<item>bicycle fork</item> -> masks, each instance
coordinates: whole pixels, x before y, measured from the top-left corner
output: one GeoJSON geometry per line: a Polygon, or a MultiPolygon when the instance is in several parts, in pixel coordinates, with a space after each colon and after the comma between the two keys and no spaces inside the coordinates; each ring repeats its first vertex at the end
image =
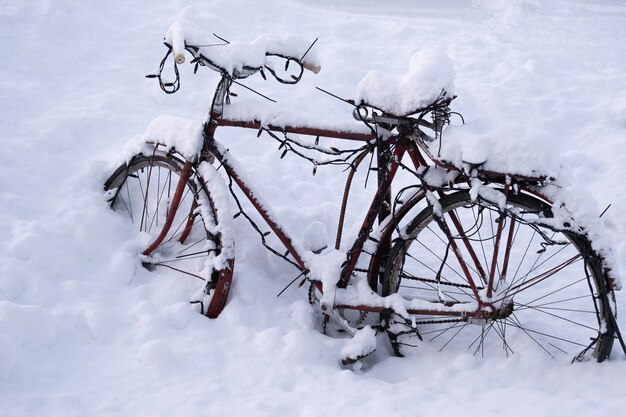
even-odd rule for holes
{"type": "MultiPolygon", "coordinates": [[[[148,256],[157,248],[160,246],[171,227],[175,216],[180,204],[185,187],[190,176],[192,163],[190,161],[186,161],[183,166],[182,170],[172,201],[171,206],[167,215],[165,223],[159,235],[155,240],[143,253],[143,255],[148,256]]],[[[184,231],[181,241],[189,234],[184,231]]],[[[185,226],[189,228],[189,220],[185,226]]],[[[192,210],[193,212],[193,205],[192,210]]]]}

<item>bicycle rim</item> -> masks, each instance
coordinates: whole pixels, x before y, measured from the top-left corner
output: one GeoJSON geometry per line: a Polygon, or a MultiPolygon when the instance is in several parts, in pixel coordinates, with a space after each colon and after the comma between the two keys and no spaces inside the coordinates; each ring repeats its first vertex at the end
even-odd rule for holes
{"type": "Polygon", "coordinates": [[[539,224],[542,217],[552,217],[549,205],[534,197],[522,194],[509,196],[505,210],[501,211],[497,205],[481,199],[472,202],[467,190],[445,196],[440,200],[444,220],[463,260],[457,257],[443,228],[436,221],[431,208],[426,208],[407,224],[405,238],[397,239],[391,251],[383,283],[383,295],[398,293],[406,299],[425,299],[436,302],[457,303],[476,303],[476,296],[462,267],[463,261],[480,294],[486,294],[493,273],[492,301],[497,311],[493,319],[470,319],[466,317],[436,316],[414,316],[412,322],[400,321],[397,316],[388,316],[390,341],[397,354],[404,355],[426,349],[463,351],[482,356],[497,355],[535,354],[578,359],[591,358],[601,361],[607,358],[611,350],[614,331],[608,319],[607,290],[599,260],[584,236],[566,231],[556,231],[539,224]],[[501,222],[502,228],[499,245],[496,236],[501,222]]]}

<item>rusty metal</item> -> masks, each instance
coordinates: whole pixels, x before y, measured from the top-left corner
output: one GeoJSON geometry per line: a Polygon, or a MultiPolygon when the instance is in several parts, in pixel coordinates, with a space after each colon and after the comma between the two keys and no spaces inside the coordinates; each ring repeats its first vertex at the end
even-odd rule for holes
{"type": "Polygon", "coordinates": [[[466,235],[463,230],[462,225],[454,209],[447,213],[450,217],[457,231],[461,237],[475,265],[480,276],[484,283],[487,283],[486,274],[474,249],[466,235]]]}
{"type": "MultiPolygon", "coordinates": [[[[152,171],[153,165],[151,164],[148,171],[148,178],[146,186],[146,190],[144,196],[144,203],[142,211],[142,215],[140,223],[140,231],[143,231],[144,221],[145,215],[147,214],[148,208],[147,209],[148,201],[148,195],[150,188],[150,184],[152,176],[152,171]]],[[[158,146],[153,149],[152,157],[154,157],[158,148],[158,146]]],[[[147,230],[147,224],[146,226],[146,232],[147,230]]],[[[157,207],[158,209],[158,204],[157,207]]]]}
{"type": "Polygon", "coordinates": [[[172,203],[164,225],[159,235],[155,240],[143,253],[144,255],[148,256],[160,245],[170,229],[179,206],[185,187],[190,176],[192,163],[190,161],[186,161],[183,166],[174,196],[172,200],[172,203]]]}
{"type": "MultiPolygon", "coordinates": [[[[441,309],[409,309],[406,311],[411,315],[443,316],[469,318],[469,317],[478,318],[483,318],[485,314],[485,311],[478,309],[471,311],[457,311],[441,309]]],[[[356,310],[371,313],[382,313],[389,310],[389,308],[378,306],[372,306],[360,304],[356,305],[339,304],[333,308],[340,309],[356,310]]],[[[452,307],[444,303],[439,303],[445,307],[452,307]]],[[[463,303],[457,303],[456,305],[461,304],[465,304],[463,303]]]]}
{"type": "Polygon", "coordinates": [[[503,265],[501,273],[501,280],[505,280],[507,275],[510,253],[511,251],[514,232],[516,221],[516,217],[511,215],[510,222],[509,231],[507,237],[507,241],[505,249],[505,254],[503,262],[503,265]]]}
{"type": "MultiPolygon", "coordinates": [[[[450,247],[455,255],[465,277],[480,307],[483,305],[478,288],[473,279],[466,262],[465,261],[462,253],[458,246],[442,213],[442,215],[437,223],[446,236],[449,243],[450,247]]],[[[424,185],[425,192],[429,191],[428,187],[424,185]]],[[[436,214],[432,214],[437,218],[436,214]]]]}
{"type": "MultiPolygon", "coordinates": [[[[497,260],[499,252],[500,242],[502,232],[504,225],[504,221],[505,213],[501,211],[499,219],[492,257],[491,267],[489,275],[489,282],[487,288],[487,298],[491,299],[493,292],[493,283],[497,266],[497,260]]],[[[510,185],[510,181],[506,181],[504,190],[505,200],[508,199],[508,193],[510,185]]]]}
{"type": "MultiPolygon", "coordinates": [[[[398,226],[400,222],[409,212],[414,206],[424,199],[426,193],[422,192],[413,196],[410,200],[404,203],[401,208],[394,213],[392,219],[383,230],[380,238],[382,242],[391,240],[391,236],[398,226]]],[[[371,288],[378,278],[381,268],[382,259],[386,251],[385,247],[379,245],[370,260],[368,271],[368,280],[371,288]]],[[[426,162],[420,153],[419,149],[414,145],[412,141],[408,141],[400,140],[397,146],[400,150],[404,149],[409,155],[413,163],[416,170],[421,166],[427,166],[426,162]]]]}
{"type": "Polygon", "coordinates": [[[226,304],[233,277],[234,265],[234,259],[230,258],[227,262],[227,267],[226,267],[218,272],[218,276],[211,301],[207,309],[206,316],[210,318],[217,318],[225,306],[226,304]]]}
{"type": "Polygon", "coordinates": [[[364,151],[355,159],[352,167],[349,172],[344,189],[337,230],[335,244],[335,249],[338,250],[340,249],[342,235],[348,196],[352,181],[357,168],[366,156],[368,155],[369,151],[364,151]]]}
{"type": "MultiPolygon", "coordinates": [[[[349,281],[363,249],[363,246],[367,239],[385,199],[398,168],[398,164],[392,164],[388,172],[383,178],[371,203],[367,213],[358,234],[357,238],[353,244],[352,248],[348,252],[347,257],[347,261],[343,267],[340,278],[337,285],[340,288],[345,288],[349,281]]],[[[405,151],[405,147],[398,146],[395,151],[393,156],[395,161],[400,161],[405,151]]],[[[370,286],[374,285],[370,281],[370,286]]]]}
{"type": "Polygon", "coordinates": [[[188,213],[187,221],[179,239],[178,239],[180,243],[184,243],[191,232],[194,222],[194,212],[198,206],[197,200],[195,199],[194,199],[191,206],[189,214],[188,213]]]}
{"type": "Polygon", "coordinates": [[[350,140],[361,141],[368,141],[375,140],[376,136],[370,133],[363,133],[343,131],[339,131],[327,129],[302,127],[267,125],[262,124],[260,121],[247,121],[223,119],[219,115],[215,115],[214,121],[221,126],[245,128],[258,130],[262,128],[267,129],[271,131],[324,137],[350,140]]]}
{"type": "Polygon", "coordinates": [[[235,168],[230,164],[228,160],[216,147],[209,144],[210,151],[214,154],[216,158],[226,170],[228,174],[235,182],[257,211],[272,230],[287,250],[293,257],[295,261],[306,274],[308,270],[302,257],[295,247],[287,234],[281,227],[281,226],[272,219],[267,209],[261,205],[259,201],[255,197],[253,192],[237,173],[235,168]]]}
{"type": "MultiPolygon", "coordinates": [[[[215,147],[214,136],[217,127],[234,127],[313,136],[370,142],[376,139],[375,134],[331,130],[323,128],[265,125],[259,121],[231,120],[222,117],[221,111],[224,91],[224,85],[216,93],[209,122],[205,126],[205,143],[200,159],[206,159],[213,156],[222,164],[230,178],[234,181],[305,273],[309,272],[302,257],[285,231],[270,215],[268,211],[255,197],[252,191],[221,152],[215,147]]],[[[381,222],[391,215],[391,186],[403,155],[408,153],[416,169],[430,166],[424,155],[442,168],[454,171],[459,171],[457,167],[445,161],[441,161],[434,157],[425,145],[401,135],[389,138],[387,143],[395,145],[394,154],[389,161],[377,146],[378,171],[377,175],[378,187],[361,227],[357,238],[348,252],[337,287],[345,288],[350,280],[369,234],[376,219],[381,222]]],[[[417,194],[399,209],[381,235],[375,252],[371,258],[368,273],[368,283],[376,291],[381,272],[381,265],[387,258],[394,229],[411,208],[423,200],[425,193],[417,194]]],[[[446,221],[442,217],[443,229],[479,306],[475,313],[432,310],[428,309],[410,310],[409,314],[444,315],[470,317],[483,317],[485,305],[481,298],[464,258],[451,233],[446,221]]],[[[207,312],[207,316],[216,317],[224,306],[232,279],[232,267],[235,260],[229,260],[230,267],[220,271],[211,305],[207,312]]],[[[450,218],[462,238],[483,282],[486,278],[486,274],[455,213],[451,213],[450,218]]],[[[383,312],[382,308],[364,305],[354,306],[345,306],[341,305],[334,308],[346,308],[372,312],[383,312]]],[[[505,174],[479,170],[479,175],[490,177],[495,181],[504,184],[505,174]]],[[[516,176],[516,180],[532,184],[545,182],[545,177],[532,177],[516,176]]],[[[353,172],[350,172],[344,195],[343,213],[353,172]]],[[[321,282],[316,281],[315,286],[321,293],[323,290],[321,282]]],[[[341,229],[340,223],[336,244],[340,243],[341,229]]],[[[507,241],[507,256],[510,251],[511,237],[507,241]]],[[[365,152],[356,159],[361,161],[367,153],[365,152]]]]}

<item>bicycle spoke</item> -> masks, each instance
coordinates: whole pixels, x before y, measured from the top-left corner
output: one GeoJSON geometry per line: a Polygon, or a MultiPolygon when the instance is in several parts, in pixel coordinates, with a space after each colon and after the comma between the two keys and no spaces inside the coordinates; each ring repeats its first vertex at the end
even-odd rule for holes
{"type": "Polygon", "coordinates": [[[524,252],[523,256],[522,256],[518,265],[516,269],[515,273],[511,282],[511,285],[515,284],[517,276],[521,267],[525,260],[531,245],[537,233],[535,230],[534,232],[529,240],[524,252]]]}
{"type": "Polygon", "coordinates": [[[547,312],[542,310],[542,309],[531,307],[527,307],[529,308],[547,315],[560,319],[579,326],[590,329],[591,330],[597,331],[598,330],[570,319],[565,318],[556,314],[547,312]]]}
{"type": "Polygon", "coordinates": [[[517,286],[512,286],[507,289],[505,296],[498,299],[496,301],[500,301],[505,299],[509,297],[515,297],[519,293],[527,290],[531,287],[536,285],[541,282],[549,278],[564,268],[574,263],[580,259],[580,255],[577,255],[554,268],[541,274],[534,277],[525,282],[523,282],[517,286]],[[513,294],[510,294],[511,290],[514,290],[513,294]],[[521,286],[527,284],[526,288],[521,286]]]}
{"type": "Polygon", "coordinates": [[[464,324],[448,341],[439,349],[440,353],[454,338],[467,326],[467,323],[464,323],[464,324]]]}
{"type": "Polygon", "coordinates": [[[205,254],[199,257],[197,253],[193,256],[186,257],[172,258],[165,260],[159,260],[158,262],[163,264],[177,262],[181,262],[186,261],[192,259],[206,259],[209,252],[205,252],[199,252],[205,254]]]}
{"type": "MultiPolygon", "coordinates": [[[[558,289],[544,295],[540,297],[536,298],[531,301],[524,303],[527,304],[531,304],[535,302],[562,291],[575,285],[578,283],[587,279],[588,278],[584,277],[580,279],[558,289]]],[[[586,295],[582,297],[588,297],[590,295],[586,295]]],[[[545,304],[543,305],[547,305],[549,304],[545,304]]]]}
{"type": "Polygon", "coordinates": [[[509,321],[509,325],[514,326],[512,327],[518,328],[524,331],[540,335],[546,337],[561,341],[575,345],[584,347],[588,346],[574,341],[548,334],[547,333],[532,329],[522,326],[515,314],[512,314],[511,317],[515,317],[515,321],[509,321]]]}
{"type": "Polygon", "coordinates": [[[130,200],[130,196],[129,194],[127,181],[126,180],[122,186],[123,187],[125,187],[128,195],[129,200],[128,201],[128,206],[127,204],[123,197],[119,197],[119,200],[121,200],[125,208],[131,219],[131,223],[134,224],[134,220],[132,210],[132,204],[130,200]]]}
{"type": "MultiPolygon", "coordinates": [[[[141,221],[140,230],[148,231],[147,228],[147,224],[149,220],[148,214],[149,210],[148,205],[148,201],[152,170],[153,166],[154,165],[150,164],[148,170],[145,194],[143,192],[144,202],[141,221]],[[144,215],[145,218],[146,229],[143,229],[144,223],[144,215]]],[[[140,180],[140,186],[141,184],[141,177],[140,180]]]]}
{"type": "Polygon", "coordinates": [[[206,249],[208,250],[199,251],[183,255],[180,255],[176,256],[176,259],[183,259],[198,255],[203,254],[207,255],[211,253],[217,251],[214,249],[206,249]]]}
{"type": "MultiPolygon", "coordinates": [[[[410,254],[407,251],[407,256],[419,263],[428,269],[436,275],[438,273],[434,269],[427,265],[423,262],[410,254]]],[[[444,281],[448,283],[453,284],[453,282],[442,275],[440,275],[440,278],[444,281]]],[[[468,292],[461,290],[466,295],[471,297],[472,296],[468,292]]],[[[459,273],[455,271],[461,278],[463,278],[459,273]]]]}
{"type": "MultiPolygon", "coordinates": [[[[552,358],[554,358],[554,356],[540,343],[532,336],[531,336],[529,332],[532,331],[521,326],[521,324],[517,326],[513,325],[523,331],[530,339],[534,342],[544,351],[552,358]]],[[[516,318],[515,319],[519,324],[519,320],[513,315],[511,316],[516,318]]]]}
{"type": "MultiPolygon", "coordinates": [[[[421,291],[436,292],[440,291],[436,288],[432,287],[433,286],[429,284],[425,284],[430,286],[432,288],[404,285],[400,285],[400,288],[412,289],[414,290],[421,291]]],[[[466,295],[465,293],[459,292],[450,291],[446,290],[442,290],[443,293],[447,295],[451,294],[460,295],[466,295]]],[[[456,302],[460,302],[460,300],[454,298],[455,297],[450,296],[450,298],[453,298],[456,302]]]]}
{"type": "Polygon", "coordinates": [[[159,262],[158,263],[154,263],[151,265],[157,266],[161,266],[181,273],[198,279],[204,281],[206,281],[206,279],[196,274],[191,273],[165,264],[166,263],[159,262]]]}
{"type": "MultiPolygon", "coordinates": [[[[201,243],[206,242],[206,240],[205,238],[201,238],[201,239],[192,244],[190,244],[179,251],[176,255],[179,255],[189,250],[197,245],[201,243]]],[[[216,250],[214,249],[209,249],[212,250],[216,250]]]]}
{"type": "MultiPolygon", "coordinates": [[[[442,264],[444,261],[444,259],[438,255],[433,252],[431,248],[430,248],[425,244],[419,240],[415,240],[424,248],[437,258],[442,264]]],[[[446,263],[445,265],[464,282],[467,282],[467,279],[456,269],[452,267],[446,263]]],[[[415,257],[407,253],[407,255],[424,266],[429,269],[435,274],[438,272],[436,271],[415,257]]],[[[451,280],[445,279],[448,282],[452,282],[451,280]]],[[[441,275],[441,278],[444,279],[443,275],[441,275]]]]}
{"type": "MultiPolygon", "coordinates": [[[[441,290],[442,293],[448,294],[469,295],[465,292],[454,292],[446,290],[442,290],[436,287],[434,283],[425,282],[416,277],[409,275],[405,274],[401,274],[401,277],[404,278],[414,280],[420,282],[431,288],[428,288],[430,290],[438,292],[441,290]]],[[[410,286],[402,283],[399,287],[404,288],[419,289],[417,290],[421,289],[428,290],[424,287],[420,287],[410,286]]],[[[460,300],[454,297],[450,296],[454,301],[460,302],[460,300]]]]}
{"type": "MultiPolygon", "coordinates": [[[[489,265],[487,258],[482,236],[480,231],[481,227],[478,227],[477,232],[482,253],[485,264],[485,265],[489,265]]],[[[475,210],[475,206],[472,206],[472,213],[474,217],[476,222],[478,222],[479,221],[478,216],[481,216],[480,222],[482,227],[483,221],[482,216],[483,216],[482,211],[482,209],[477,215],[475,210]]],[[[486,281],[483,285],[487,285],[486,281]]]]}
{"type": "Polygon", "coordinates": [[[468,323],[454,323],[450,326],[442,329],[438,329],[435,331],[433,331],[425,333],[419,333],[423,336],[426,334],[439,333],[429,340],[430,343],[436,339],[450,330],[462,326],[466,325],[468,323]]]}
{"type": "MultiPolygon", "coordinates": [[[[481,333],[475,338],[471,344],[467,346],[468,349],[472,347],[476,342],[482,338],[484,339],[485,333],[485,325],[481,325],[481,333]]],[[[494,322],[492,322],[491,321],[490,326],[492,326],[494,322]]]]}
{"type": "MultiPolygon", "coordinates": [[[[533,267],[522,277],[525,282],[525,278],[535,271],[551,259],[555,257],[557,255],[562,251],[566,249],[567,245],[564,245],[563,247],[546,259],[539,264],[537,265],[533,265],[533,267]]],[[[540,254],[543,255],[544,251],[540,254]]],[[[520,285],[524,283],[523,281],[520,285]]],[[[512,286],[514,283],[513,281],[512,286]]]]}
{"type": "MultiPolygon", "coordinates": [[[[527,306],[523,304],[518,304],[523,308],[516,308],[516,311],[522,311],[529,308],[539,309],[546,310],[551,310],[562,311],[578,313],[593,314],[597,314],[596,311],[592,311],[575,309],[562,308],[550,307],[528,306],[527,306]]],[[[587,296],[583,297],[587,299],[587,296]]]]}
{"type": "MultiPolygon", "coordinates": [[[[542,307],[547,305],[551,305],[559,303],[562,303],[570,301],[577,300],[585,298],[588,298],[589,296],[590,295],[586,294],[585,295],[559,300],[546,303],[538,305],[535,305],[535,307],[542,307]]],[[[533,302],[538,300],[538,299],[531,301],[533,302]]],[[[574,286],[574,283],[570,284],[574,286]]],[[[531,303],[527,303],[525,304],[529,304],[531,303]]],[[[566,287],[562,288],[563,289],[566,287]]]]}
{"type": "Polygon", "coordinates": [[[513,356],[515,353],[509,345],[506,340],[506,322],[500,321],[496,321],[494,329],[495,331],[501,339],[503,343],[503,347],[505,351],[505,354],[508,358],[508,354],[509,350],[513,356]]]}
{"type": "MultiPolygon", "coordinates": [[[[152,227],[156,220],[156,225],[158,228],[158,217],[159,219],[158,211],[161,205],[162,199],[168,185],[169,184],[165,180],[163,187],[159,193],[156,204],[152,220],[149,227],[148,232],[152,231],[152,227]]],[[[157,186],[157,190],[160,189],[160,180],[161,174],[160,167],[158,167],[157,186]]],[[[168,176],[171,176],[171,171],[168,171],[168,176]]],[[[169,203],[166,212],[169,213],[169,203]]],[[[172,186],[170,181],[169,186],[172,186]]]]}
{"type": "Polygon", "coordinates": [[[187,222],[187,217],[186,217],[181,220],[181,221],[178,225],[178,226],[170,237],[159,244],[155,249],[156,251],[164,245],[173,241],[175,241],[187,231],[193,229],[193,227],[197,224],[201,222],[201,220],[197,221],[194,221],[194,223],[188,227],[179,232],[180,228],[185,224],[186,226],[187,222]]]}
{"type": "Polygon", "coordinates": [[[466,232],[463,227],[458,215],[457,214],[455,209],[448,212],[448,215],[454,224],[456,229],[459,236],[463,241],[466,249],[473,261],[477,269],[472,268],[468,263],[468,267],[477,275],[478,275],[484,286],[485,284],[486,274],[484,269],[481,264],[469,240],[469,235],[468,237],[467,232],[471,232],[474,226],[466,232]]]}

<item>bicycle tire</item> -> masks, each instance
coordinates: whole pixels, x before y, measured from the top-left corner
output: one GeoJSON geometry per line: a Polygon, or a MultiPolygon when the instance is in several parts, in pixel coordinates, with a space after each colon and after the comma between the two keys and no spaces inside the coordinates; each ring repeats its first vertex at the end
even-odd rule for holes
{"type": "MultiPolygon", "coordinates": [[[[601,261],[584,235],[566,230],[557,230],[541,224],[541,218],[553,218],[550,204],[531,195],[509,193],[504,210],[480,197],[473,201],[468,190],[464,190],[443,196],[439,201],[443,218],[474,280],[486,290],[496,245],[497,222],[503,222],[501,247],[510,245],[507,236],[511,234],[508,271],[504,265],[505,249],[499,250],[496,257],[493,299],[501,304],[494,319],[487,321],[476,321],[462,317],[438,316],[413,316],[410,324],[392,314],[383,314],[392,348],[399,357],[426,348],[440,350],[465,347],[475,355],[502,351],[507,355],[537,351],[542,351],[553,357],[567,356],[579,360],[593,358],[600,362],[608,358],[614,341],[614,329],[608,300],[613,294],[603,274],[601,261]],[[483,266],[485,279],[480,280],[480,269],[472,259],[467,244],[472,247],[483,266]],[[461,227],[454,225],[451,215],[457,216],[461,227]],[[504,282],[498,279],[504,273],[504,282]]],[[[428,206],[408,222],[402,237],[396,238],[389,255],[382,285],[383,296],[398,293],[406,299],[430,299],[436,301],[475,302],[476,298],[444,231],[446,226],[439,227],[433,208],[428,206]]]]}
{"type": "Polygon", "coordinates": [[[188,180],[172,225],[162,242],[149,254],[143,253],[146,248],[150,247],[160,233],[165,219],[184,164],[183,160],[170,153],[156,152],[152,155],[137,154],[130,161],[117,168],[105,183],[104,188],[109,194],[109,204],[112,209],[126,216],[140,236],[142,243],[142,265],[149,270],[166,270],[184,279],[180,282],[187,286],[191,297],[201,306],[202,313],[207,313],[208,306],[203,305],[203,293],[207,294],[216,287],[220,275],[218,271],[211,267],[210,260],[220,254],[222,247],[219,233],[213,233],[209,230],[216,230],[217,217],[212,197],[193,171],[188,180]],[[197,210],[198,205],[202,203],[209,206],[207,210],[197,210]],[[208,214],[209,218],[202,217],[208,214]]]}

